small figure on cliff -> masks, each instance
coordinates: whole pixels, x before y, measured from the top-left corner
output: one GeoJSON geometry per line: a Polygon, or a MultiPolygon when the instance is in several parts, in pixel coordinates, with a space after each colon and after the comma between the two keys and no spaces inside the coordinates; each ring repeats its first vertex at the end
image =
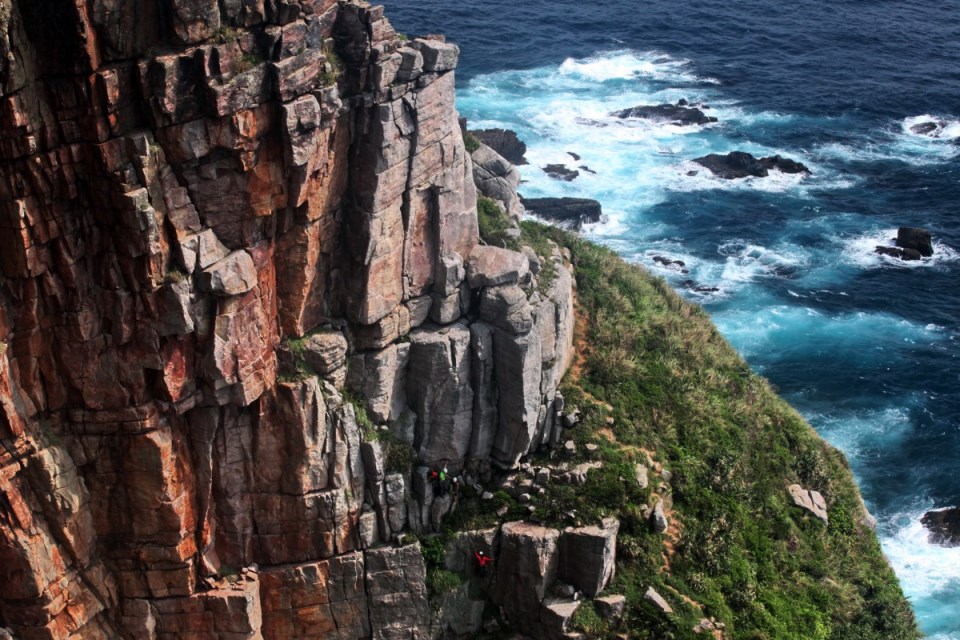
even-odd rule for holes
{"type": "Polygon", "coordinates": [[[444,496],[449,492],[450,486],[450,478],[447,467],[445,465],[440,472],[433,471],[430,476],[433,483],[434,493],[437,496],[444,496]]]}
{"type": "Polygon", "coordinates": [[[474,555],[478,565],[478,571],[480,576],[482,577],[486,575],[487,566],[493,562],[493,558],[486,555],[484,551],[475,552],[474,555]]]}

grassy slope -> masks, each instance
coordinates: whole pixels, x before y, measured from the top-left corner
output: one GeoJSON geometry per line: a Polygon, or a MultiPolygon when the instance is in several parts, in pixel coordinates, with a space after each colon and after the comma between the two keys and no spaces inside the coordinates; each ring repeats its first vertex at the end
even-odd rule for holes
{"type": "MultiPolygon", "coordinates": [[[[555,228],[524,221],[524,242],[541,249],[549,239],[571,250],[578,287],[580,361],[562,389],[568,404],[584,411],[584,425],[570,431],[583,455],[605,460],[604,469],[590,472],[588,484],[577,488],[553,484],[545,497],[536,499],[537,515],[557,527],[594,520],[604,514],[621,518],[616,579],[606,592],[628,595],[627,627],[631,637],[672,638],[696,637],[691,628],[705,615],[726,623],[728,638],[901,639],[918,637],[914,617],[872,531],[863,522],[861,502],[844,457],[821,440],[795,410],[777,396],[764,379],[753,374],[700,308],[684,301],[664,283],[603,248],[555,228]],[[633,478],[634,462],[645,460],[648,452],[672,474],[673,525],[666,536],[652,533],[640,513],[640,504],[654,504],[661,477],[651,474],[651,488],[641,492],[633,478]],[[793,506],[785,488],[794,482],[823,492],[829,506],[829,526],[793,506]],[[651,584],[674,605],[675,614],[666,618],[643,601],[643,594],[651,584]],[[600,449],[590,455],[582,445],[590,441],[600,449]]],[[[592,638],[612,635],[590,607],[582,607],[577,622],[592,638]]],[[[464,503],[462,509],[476,525],[490,516],[490,507],[464,503]]],[[[506,520],[523,512],[505,496],[497,497],[511,508],[506,520]]]]}

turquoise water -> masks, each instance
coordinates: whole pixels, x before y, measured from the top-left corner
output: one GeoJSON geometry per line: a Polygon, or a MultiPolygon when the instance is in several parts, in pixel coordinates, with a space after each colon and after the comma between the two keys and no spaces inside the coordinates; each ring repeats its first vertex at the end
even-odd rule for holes
{"type": "Polygon", "coordinates": [[[960,504],[960,476],[954,472],[960,441],[960,320],[960,224],[960,47],[959,7],[938,6],[935,17],[917,2],[813,2],[772,13],[768,4],[738,0],[723,3],[655,2],[628,8],[624,3],[468,2],[452,7],[434,0],[394,0],[385,4],[397,28],[413,33],[443,31],[464,47],[457,106],[475,128],[499,126],[514,129],[529,146],[522,195],[590,197],[602,202],[607,218],[584,233],[663,277],[708,310],[723,333],[756,370],[768,377],[829,441],[846,452],[870,510],[877,516],[882,545],[930,638],[960,640],[960,550],[929,546],[918,518],[928,509],[960,504]],[[722,182],[690,163],[692,157],[737,150],[763,155],[780,154],[803,162],[813,171],[810,177],[775,173],[766,178],[722,182]],[[683,99],[707,104],[719,123],[701,128],[622,121],[607,115],[614,110],[683,99]],[[903,263],[872,253],[876,244],[887,244],[900,225],[925,226],[934,233],[936,255],[919,263],[903,263]],[[547,177],[539,167],[551,163],[585,165],[594,170],[567,184],[547,177]],[[939,140],[912,134],[909,125],[935,117],[949,122],[939,140]],[[660,266],[654,255],[685,262],[688,275],[660,266]],[[686,279],[717,291],[698,293],[682,287],[686,279]]]}

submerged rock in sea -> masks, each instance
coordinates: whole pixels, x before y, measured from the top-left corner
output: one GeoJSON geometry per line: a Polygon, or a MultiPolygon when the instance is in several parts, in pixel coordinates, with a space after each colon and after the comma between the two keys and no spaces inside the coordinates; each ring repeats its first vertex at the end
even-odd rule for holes
{"type": "Polygon", "coordinates": [[[926,512],[920,521],[929,532],[928,539],[929,543],[949,547],[960,546],[960,507],[926,512]]]}
{"type": "Polygon", "coordinates": [[[716,117],[708,116],[699,108],[686,106],[686,101],[682,101],[676,105],[667,104],[639,106],[614,112],[610,115],[621,119],[638,118],[647,119],[677,126],[702,125],[718,122],[716,117]]]}
{"type": "Polygon", "coordinates": [[[572,169],[562,164],[549,164],[541,168],[545,173],[552,178],[561,179],[569,182],[575,179],[580,175],[578,170],[572,169]]]}
{"type": "Polygon", "coordinates": [[[898,231],[898,235],[893,241],[896,246],[888,246],[878,245],[875,249],[875,253],[892,257],[907,261],[917,261],[933,255],[932,237],[929,231],[921,228],[901,227],[898,231]]]}
{"type": "Polygon", "coordinates": [[[922,255],[917,251],[913,249],[907,249],[896,247],[890,247],[879,245],[875,247],[875,253],[899,259],[905,261],[916,261],[922,259],[922,255]]]}
{"type": "Polygon", "coordinates": [[[530,199],[520,198],[524,208],[539,216],[574,230],[580,230],[584,224],[600,222],[602,215],[601,204],[596,200],[580,198],[536,198],[530,199]]]}
{"type": "Polygon", "coordinates": [[[904,249],[917,251],[921,255],[925,257],[929,257],[933,255],[932,238],[931,234],[928,230],[920,228],[904,227],[899,227],[898,234],[896,240],[896,246],[904,249]]]}
{"type": "Polygon", "coordinates": [[[736,179],[748,177],[767,177],[770,170],[776,170],[784,173],[793,174],[802,173],[811,174],[809,168],[799,162],[776,155],[771,157],[757,158],[746,152],[734,151],[725,155],[717,154],[711,154],[692,160],[708,169],[716,176],[725,179],[736,179]]]}
{"type": "MultiPolygon", "coordinates": [[[[933,118],[916,122],[908,127],[910,132],[916,135],[937,139],[943,138],[948,127],[956,124],[956,121],[952,121],[939,118],[933,118]]],[[[952,137],[950,134],[945,137],[952,137]]]]}

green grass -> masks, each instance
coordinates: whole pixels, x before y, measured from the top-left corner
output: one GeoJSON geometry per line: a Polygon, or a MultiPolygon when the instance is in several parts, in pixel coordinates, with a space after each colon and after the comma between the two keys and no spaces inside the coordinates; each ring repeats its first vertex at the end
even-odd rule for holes
{"type": "Polygon", "coordinates": [[[317,375],[311,366],[305,362],[303,355],[306,349],[306,344],[313,333],[298,338],[286,337],[281,341],[281,348],[285,348],[291,352],[294,358],[294,370],[281,373],[278,377],[280,382],[297,382],[302,381],[317,375]]]}
{"type": "Polygon", "coordinates": [[[514,226],[513,220],[500,207],[493,199],[483,196],[478,196],[477,203],[479,229],[481,240],[488,245],[519,250],[520,244],[518,240],[509,236],[507,232],[514,226]]]}
{"type": "MultiPolygon", "coordinates": [[[[732,638],[910,639],[919,637],[913,615],[872,531],[863,524],[854,481],[843,455],[825,444],[794,410],[776,395],[765,379],[755,375],[716,330],[704,310],[683,300],[662,281],[621,260],[613,252],[555,228],[524,222],[524,242],[552,240],[571,249],[589,351],[578,355],[585,360],[581,380],[563,387],[568,405],[584,409],[584,425],[575,430],[578,440],[597,442],[606,468],[589,473],[587,484],[573,491],[551,489],[545,510],[560,525],[559,511],[577,507],[583,520],[619,510],[621,551],[615,583],[607,590],[628,595],[627,628],[649,630],[634,637],[694,637],[691,628],[702,615],[718,617],[732,638]],[[651,532],[635,506],[647,498],[628,479],[639,448],[651,450],[672,474],[671,489],[682,532],[667,572],[662,572],[662,537],[651,532]],[[822,492],[829,503],[829,527],[792,505],[785,488],[796,481],[822,492]],[[666,619],[643,602],[641,595],[653,583],[678,611],[666,619]],[[606,415],[590,398],[612,405],[616,446],[595,436],[606,415]],[[676,596],[681,593],[703,606],[703,613],[676,596]]],[[[590,637],[607,637],[601,629],[590,637]]]]}
{"type": "Polygon", "coordinates": [[[467,131],[464,135],[464,145],[468,153],[472,153],[481,147],[481,143],[477,137],[471,132],[467,131]]]}

